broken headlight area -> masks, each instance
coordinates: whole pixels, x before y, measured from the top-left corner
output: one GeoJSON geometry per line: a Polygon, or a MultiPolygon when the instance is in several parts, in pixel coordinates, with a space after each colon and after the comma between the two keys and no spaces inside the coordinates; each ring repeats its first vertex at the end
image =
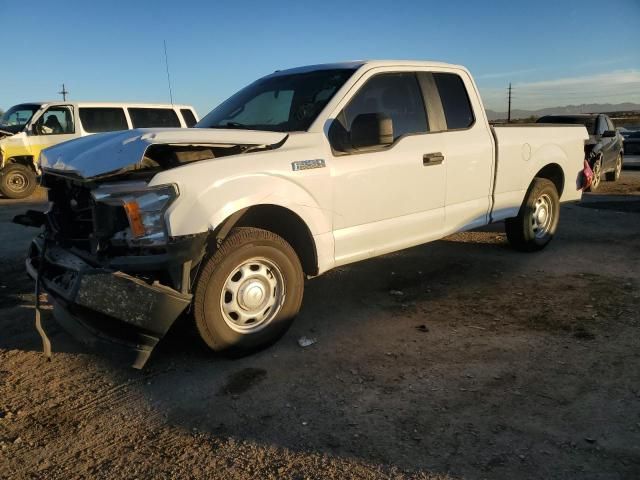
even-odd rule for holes
{"type": "Polygon", "coordinates": [[[164,216],[165,212],[178,195],[177,185],[163,185],[155,187],[149,187],[143,182],[125,182],[113,184],[104,184],[95,189],[91,193],[96,205],[97,226],[101,224],[100,219],[101,214],[107,217],[112,211],[101,211],[101,205],[110,207],[121,208],[127,220],[127,228],[114,233],[110,240],[113,245],[130,246],[128,247],[161,246],[166,245],[168,238],[168,234],[164,216]]]}
{"type": "Polygon", "coordinates": [[[166,212],[179,193],[175,185],[149,186],[146,181],[124,181],[116,183],[99,183],[64,175],[44,174],[50,202],[48,212],[28,212],[15,220],[24,225],[35,226],[45,225],[44,230],[32,243],[27,260],[27,271],[36,281],[37,289],[48,292],[54,316],[64,328],[81,341],[105,353],[134,354],[130,361],[138,368],[142,366],[157,343],[167,332],[178,316],[188,308],[192,299],[191,288],[196,266],[205,252],[208,236],[206,232],[189,236],[170,237],[164,219],[166,212]]]}

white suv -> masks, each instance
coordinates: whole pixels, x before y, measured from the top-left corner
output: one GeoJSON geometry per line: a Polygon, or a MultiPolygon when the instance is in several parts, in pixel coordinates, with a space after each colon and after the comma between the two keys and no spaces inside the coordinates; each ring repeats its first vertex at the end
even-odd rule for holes
{"type": "Polygon", "coordinates": [[[9,198],[23,198],[29,196],[36,187],[35,165],[41,150],[63,142],[91,134],[138,128],[159,128],[192,127],[197,123],[198,117],[193,107],[185,105],[116,103],[76,102],[36,102],[16,105],[8,110],[0,119],[0,193],[9,198]]]}

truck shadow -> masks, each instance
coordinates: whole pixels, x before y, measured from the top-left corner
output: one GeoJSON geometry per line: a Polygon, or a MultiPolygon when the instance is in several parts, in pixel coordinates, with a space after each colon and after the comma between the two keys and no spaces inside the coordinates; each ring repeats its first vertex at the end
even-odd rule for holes
{"type": "Polygon", "coordinates": [[[221,441],[239,441],[343,458],[360,458],[367,462],[429,472],[457,471],[454,453],[478,434],[471,425],[467,402],[479,400],[474,394],[464,400],[451,398],[470,387],[462,373],[466,368],[455,353],[445,361],[434,356],[453,331],[472,322],[477,329],[489,329],[490,317],[449,318],[445,312],[428,310],[442,299],[479,288],[501,277],[516,277],[529,260],[506,249],[502,235],[487,231],[471,233],[476,243],[463,243],[450,239],[342,268],[307,283],[303,310],[287,335],[271,348],[242,359],[230,360],[214,356],[204,348],[192,349],[197,339],[185,323],[188,317],[171,332],[150,361],[145,375],[153,376],[152,385],[143,387],[143,395],[156,411],[164,412],[168,423],[189,432],[198,431],[221,441]],[[297,342],[302,335],[317,342],[304,349],[297,342]],[[458,436],[435,432],[441,428],[457,430],[458,436]],[[448,408],[462,412],[457,419],[446,413],[448,408]],[[442,381],[443,374],[452,378],[442,381]]]}
{"type": "MultiPolygon", "coordinates": [[[[600,296],[619,282],[580,270],[583,235],[579,230],[564,231],[562,242],[552,243],[545,251],[530,255],[510,251],[499,225],[456,235],[445,240],[341,268],[307,282],[304,307],[289,333],[274,347],[237,361],[218,358],[202,349],[192,353],[193,338],[182,332],[165,340],[162,351],[148,364],[158,384],[143,388],[145,399],[171,423],[187,432],[197,431],[221,442],[245,442],[309,454],[348,458],[430,474],[477,475],[480,471],[514,478],[524,471],[521,458],[512,452],[525,451],[533,464],[548,464],[547,451],[559,462],[591,462],[566,455],[562,448],[534,432],[555,431],[575,406],[574,387],[548,382],[555,361],[565,362],[566,350],[557,347],[560,356],[549,365],[543,344],[593,342],[601,333],[591,319],[618,315],[634,286],[627,284],[627,296],[608,299],[600,296]],[[560,275],[548,286],[540,267],[567,262],[576,273],[560,275]],[[572,312],[570,307],[595,300],[599,309],[594,316],[572,312]],[[531,291],[546,299],[530,309],[531,291]],[[297,342],[303,336],[317,342],[302,349],[297,342]],[[523,418],[539,418],[532,424],[523,418]]],[[[605,463],[609,469],[618,461],[605,455],[605,463]]]]}

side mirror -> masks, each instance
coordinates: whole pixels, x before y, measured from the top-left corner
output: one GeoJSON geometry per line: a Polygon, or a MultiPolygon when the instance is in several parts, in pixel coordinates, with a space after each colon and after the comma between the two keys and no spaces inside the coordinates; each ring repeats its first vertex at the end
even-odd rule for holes
{"type": "Polygon", "coordinates": [[[393,123],[391,118],[381,113],[367,113],[359,115],[353,120],[349,134],[352,147],[356,149],[379,146],[387,146],[392,144],[394,140],[393,127],[393,123]]]}
{"type": "Polygon", "coordinates": [[[603,132],[602,137],[605,138],[615,137],[616,135],[616,134],[615,130],[608,130],[603,132]]]}

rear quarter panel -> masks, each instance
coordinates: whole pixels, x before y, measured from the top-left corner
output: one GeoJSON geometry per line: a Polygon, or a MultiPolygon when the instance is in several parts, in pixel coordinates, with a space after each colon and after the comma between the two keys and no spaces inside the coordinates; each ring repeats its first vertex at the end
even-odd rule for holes
{"type": "Polygon", "coordinates": [[[530,125],[528,126],[495,126],[494,130],[497,146],[497,168],[494,195],[493,220],[499,220],[517,215],[526,193],[536,174],[547,165],[556,164],[563,168],[564,184],[560,199],[561,202],[580,200],[582,191],[578,188],[579,176],[583,168],[584,152],[584,142],[589,138],[586,129],[582,126],[562,126],[530,125]]]}

